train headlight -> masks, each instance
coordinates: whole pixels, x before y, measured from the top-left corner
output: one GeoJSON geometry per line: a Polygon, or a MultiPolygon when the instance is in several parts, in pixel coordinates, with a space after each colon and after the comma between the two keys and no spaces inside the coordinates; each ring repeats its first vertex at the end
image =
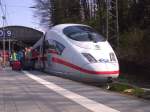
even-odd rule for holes
{"type": "Polygon", "coordinates": [[[96,63],[97,61],[91,54],[87,53],[82,53],[82,54],[88,61],[92,63],[96,63]]]}
{"type": "Polygon", "coordinates": [[[109,53],[110,59],[110,61],[116,61],[116,58],[114,53],[109,53]]]}

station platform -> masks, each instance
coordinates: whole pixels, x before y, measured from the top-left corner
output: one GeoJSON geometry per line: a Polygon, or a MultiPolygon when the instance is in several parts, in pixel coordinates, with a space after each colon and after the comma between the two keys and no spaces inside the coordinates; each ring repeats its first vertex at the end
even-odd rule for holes
{"type": "Polygon", "coordinates": [[[40,72],[36,71],[13,71],[9,68],[0,68],[0,112],[150,112],[150,102],[146,100],[140,99],[135,98],[135,97],[123,95],[118,93],[116,93],[101,89],[101,88],[89,85],[79,82],[74,81],[60,77],[57,77],[53,75],[40,72]]]}

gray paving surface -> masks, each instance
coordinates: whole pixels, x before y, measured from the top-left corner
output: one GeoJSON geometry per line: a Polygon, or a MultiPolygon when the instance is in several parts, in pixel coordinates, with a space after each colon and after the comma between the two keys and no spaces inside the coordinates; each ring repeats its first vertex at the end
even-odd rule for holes
{"type": "Polygon", "coordinates": [[[62,96],[61,96],[45,87],[43,85],[39,84],[21,73],[22,72],[15,72],[8,69],[7,71],[0,71],[0,112],[91,112],[78,104],[74,103],[74,102],[67,99],[62,96]]]}
{"type": "MultiPolygon", "coordinates": [[[[78,104],[62,96],[47,88],[33,80],[28,77],[21,72],[16,72],[9,69],[4,70],[0,69],[0,112],[90,112],[90,111],[78,104]]],[[[35,71],[31,71],[31,72],[41,78],[54,83],[59,86],[69,90],[83,96],[113,108],[120,111],[121,112],[150,112],[150,102],[145,100],[139,99],[133,97],[127,96],[112,92],[106,91],[100,88],[85,84],[58,77],[35,71]]]]}

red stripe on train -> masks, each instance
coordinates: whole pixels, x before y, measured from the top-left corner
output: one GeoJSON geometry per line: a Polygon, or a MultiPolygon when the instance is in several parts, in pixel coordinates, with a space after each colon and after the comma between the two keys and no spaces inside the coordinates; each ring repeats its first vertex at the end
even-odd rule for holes
{"type": "Polygon", "coordinates": [[[65,66],[78,70],[78,71],[90,74],[103,75],[109,75],[114,74],[115,75],[119,74],[119,71],[93,71],[85,69],[71,63],[66,61],[59,58],[53,57],[52,60],[53,62],[65,65],[65,66]]]}
{"type": "Polygon", "coordinates": [[[50,49],[49,51],[48,49],[48,53],[57,54],[59,53],[55,50],[50,49]]]}

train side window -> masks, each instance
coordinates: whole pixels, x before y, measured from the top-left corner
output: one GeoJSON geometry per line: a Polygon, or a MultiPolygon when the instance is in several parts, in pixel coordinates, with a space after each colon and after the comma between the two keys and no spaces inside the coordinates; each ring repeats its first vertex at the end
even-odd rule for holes
{"type": "Polygon", "coordinates": [[[59,53],[61,55],[65,48],[65,46],[57,41],[54,40],[55,45],[56,49],[59,53]]]}

